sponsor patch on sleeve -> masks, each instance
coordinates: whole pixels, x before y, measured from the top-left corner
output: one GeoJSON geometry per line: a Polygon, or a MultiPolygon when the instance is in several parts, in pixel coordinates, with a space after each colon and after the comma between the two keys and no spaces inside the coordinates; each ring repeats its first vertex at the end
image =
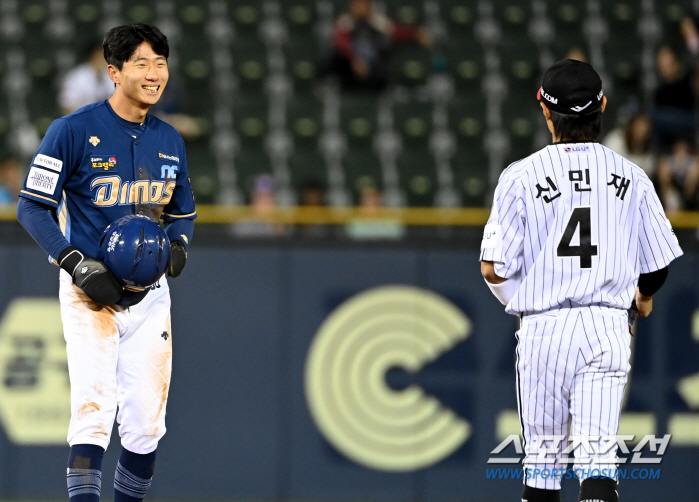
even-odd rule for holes
{"type": "Polygon", "coordinates": [[[62,169],[63,161],[56,158],[41,154],[37,154],[33,162],[34,165],[48,168],[55,171],[60,172],[62,169]]]}
{"type": "Polygon", "coordinates": [[[59,174],[32,166],[27,177],[27,188],[48,194],[54,194],[59,176],[59,174]]]}
{"type": "Polygon", "coordinates": [[[487,224],[485,227],[482,241],[481,245],[481,249],[495,249],[499,248],[502,244],[501,228],[500,225],[494,224],[487,224]]]}

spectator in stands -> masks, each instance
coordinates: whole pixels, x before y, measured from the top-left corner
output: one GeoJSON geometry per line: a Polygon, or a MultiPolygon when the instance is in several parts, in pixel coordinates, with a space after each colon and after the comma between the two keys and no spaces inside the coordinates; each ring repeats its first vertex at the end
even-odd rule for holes
{"type": "Polygon", "coordinates": [[[694,80],[690,73],[683,74],[677,55],[669,46],[662,46],[656,54],[656,66],[661,82],[655,92],[652,119],[653,145],[659,154],[666,154],[670,152],[675,144],[681,140],[687,142],[691,147],[694,143],[695,127],[695,92],[694,80]]]}
{"type": "Polygon", "coordinates": [[[232,228],[232,233],[237,237],[253,238],[268,237],[274,237],[289,234],[289,228],[285,225],[279,224],[274,222],[275,211],[277,207],[274,195],[275,189],[275,185],[273,176],[266,174],[256,176],[253,183],[250,205],[251,209],[251,214],[249,218],[243,219],[235,223],[232,228]]]}
{"type": "Polygon", "coordinates": [[[686,46],[689,52],[695,57],[699,57],[699,31],[697,28],[697,19],[693,17],[684,17],[680,23],[680,31],[685,41],[686,46]]]}
{"type": "Polygon", "coordinates": [[[577,46],[572,46],[565,55],[565,59],[569,59],[576,60],[584,62],[587,62],[587,58],[584,52],[581,48],[577,46]]]}
{"type": "Polygon", "coordinates": [[[0,207],[7,206],[15,207],[17,203],[19,193],[22,187],[25,175],[19,162],[15,158],[11,157],[0,162],[0,207]]]}
{"type": "Polygon", "coordinates": [[[301,190],[300,205],[304,207],[315,208],[322,207],[325,205],[324,200],[324,193],[323,184],[316,179],[308,179],[302,184],[301,190]]]}
{"type": "Polygon", "coordinates": [[[107,71],[107,65],[104,56],[101,42],[95,42],[89,46],[89,50],[86,51],[84,61],[80,64],[67,72],[60,85],[60,90],[58,98],[58,103],[64,115],[68,114],[86,105],[108,99],[113,94],[115,85],[110,78],[107,71]]]}
{"type": "MultiPolygon", "coordinates": [[[[308,211],[305,216],[311,218],[315,215],[321,215],[321,211],[325,204],[324,186],[319,180],[312,178],[305,181],[301,187],[300,206],[308,211]]],[[[330,228],[324,224],[304,224],[299,226],[298,231],[303,237],[316,238],[323,238],[330,235],[330,228]]]]}
{"type": "Polygon", "coordinates": [[[381,192],[374,184],[366,184],[361,187],[359,192],[358,215],[346,224],[346,233],[350,238],[358,240],[380,240],[387,239],[396,240],[404,237],[406,230],[405,226],[400,219],[389,217],[383,214],[381,210],[383,206],[381,192]]]}
{"type": "Polygon", "coordinates": [[[677,141],[673,147],[672,154],[661,159],[658,168],[658,176],[660,197],[667,212],[682,210],[697,210],[697,189],[699,185],[699,163],[688,142],[684,141],[677,141]]]}
{"type": "Polygon", "coordinates": [[[415,40],[427,46],[431,45],[431,37],[426,31],[413,26],[396,24],[388,17],[374,10],[372,0],[351,0],[348,11],[340,15],[336,22],[333,38],[334,52],[330,62],[329,72],[338,76],[344,89],[349,90],[363,90],[380,91],[386,88],[388,81],[389,56],[392,45],[397,42],[415,40]]]}
{"type": "Polygon", "coordinates": [[[630,160],[642,168],[652,180],[655,175],[655,158],[651,151],[651,121],[647,114],[638,114],[633,117],[622,127],[617,128],[609,132],[605,138],[603,144],[617,153],[630,160]]]}

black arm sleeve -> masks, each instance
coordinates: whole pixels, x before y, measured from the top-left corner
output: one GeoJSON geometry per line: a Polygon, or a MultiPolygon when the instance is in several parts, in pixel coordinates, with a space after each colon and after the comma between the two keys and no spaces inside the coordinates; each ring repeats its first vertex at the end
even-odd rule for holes
{"type": "Polygon", "coordinates": [[[70,246],[52,215],[53,208],[24,197],[19,197],[17,212],[17,219],[28,232],[47,254],[56,259],[61,255],[61,252],[70,246]]]}
{"type": "Polygon", "coordinates": [[[638,287],[641,294],[645,296],[652,296],[657,292],[664,283],[668,275],[668,266],[653,272],[645,274],[640,274],[638,282],[638,287]]]}

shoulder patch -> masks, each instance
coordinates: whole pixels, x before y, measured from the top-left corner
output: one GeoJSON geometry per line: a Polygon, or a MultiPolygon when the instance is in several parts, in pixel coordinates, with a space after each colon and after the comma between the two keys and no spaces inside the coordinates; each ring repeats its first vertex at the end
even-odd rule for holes
{"type": "Polygon", "coordinates": [[[501,247],[502,243],[501,226],[497,224],[486,224],[484,230],[483,237],[481,245],[481,249],[497,249],[501,247]]]}
{"type": "Polygon", "coordinates": [[[34,165],[39,166],[45,167],[58,172],[62,171],[63,161],[56,158],[41,154],[37,154],[33,162],[34,165]]]}
{"type": "Polygon", "coordinates": [[[59,178],[59,174],[32,166],[27,177],[27,188],[48,194],[54,194],[57,182],[59,178]]]}

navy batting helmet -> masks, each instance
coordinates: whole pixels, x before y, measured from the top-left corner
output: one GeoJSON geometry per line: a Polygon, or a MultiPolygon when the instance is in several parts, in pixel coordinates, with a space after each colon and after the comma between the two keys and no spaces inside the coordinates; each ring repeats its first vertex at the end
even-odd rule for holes
{"type": "Polygon", "coordinates": [[[122,217],[111,223],[104,231],[100,242],[98,258],[102,260],[115,276],[127,289],[140,290],[150,287],[162,276],[168,265],[170,250],[170,243],[166,234],[159,224],[147,217],[139,214],[135,214],[122,217]]]}

